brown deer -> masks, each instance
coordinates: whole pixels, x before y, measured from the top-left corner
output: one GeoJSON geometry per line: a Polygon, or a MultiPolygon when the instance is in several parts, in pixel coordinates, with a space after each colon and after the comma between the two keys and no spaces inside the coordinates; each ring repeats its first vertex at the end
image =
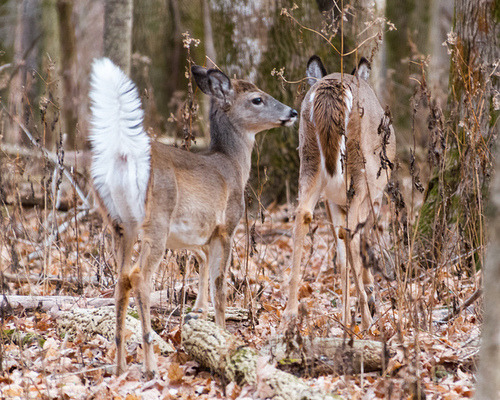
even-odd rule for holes
{"type": "Polygon", "coordinates": [[[124,320],[131,290],[134,290],[143,332],[144,364],[147,378],[151,378],[156,370],[156,361],[153,353],[150,316],[150,297],[152,289],[152,278],[167,249],[188,249],[194,252],[200,262],[199,293],[194,307],[206,315],[208,304],[208,289],[209,285],[217,324],[224,328],[226,299],[226,272],[230,259],[233,234],[244,209],[244,191],[251,169],[251,155],[256,133],[275,127],[293,125],[298,113],[260,90],[250,82],[229,78],[220,71],[193,65],[191,71],[199,88],[211,97],[210,126],[211,143],[207,153],[192,153],[150,140],[143,127],[143,113],[137,89],[131,80],[107,58],[94,61],[91,78],[92,126],[90,137],[93,155],[92,176],[100,206],[112,228],[115,253],[119,272],[115,290],[116,318],[117,375],[125,371],[124,320]],[[142,230],[140,255],[135,266],[131,266],[132,248],[142,230]]]}
{"type": "Polygon", "coordinates": [[[358,294],[362,318],[362,328],[367,329],[372,322],[367,291],[370,295],[373,290],[373,277],[369,268],[363,268],[360,251],[360,228],[373,226],[381,205],[384,188],[387,184],[395,155],[395,137],[388,113],[384,112],[375,94],[366,81],[369,77],[370,67],[368,61],[363,58],[352,75],[336,73],[328,75],[319,57],[314,56],[309,59],[306,72],[311,86],[302,103],[299,133],[300,176],[299,181],[299,197],[294,230],[293,262],[289,286],[289,296],[285,314],[285,321],[292,321],[298,314],[298,290],[303,242],[312,218],[312,213],[321,195],[326,199],[328,213],[331,218],[337,246],[336,259],[340,265],[343,296],[343,322],[349,326],[351,322],[349,284],[349,271],[345,261],[349,261],[358,294]]]}

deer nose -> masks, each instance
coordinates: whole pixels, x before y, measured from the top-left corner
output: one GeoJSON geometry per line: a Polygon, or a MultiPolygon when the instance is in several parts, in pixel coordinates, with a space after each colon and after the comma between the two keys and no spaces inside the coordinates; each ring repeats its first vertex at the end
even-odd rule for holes
{"type": "Polygon", "coordinates": [[[290,113],[290,117],[293,118],[297,117],[298,113],[295,109],[292,109],[290,113]]]}

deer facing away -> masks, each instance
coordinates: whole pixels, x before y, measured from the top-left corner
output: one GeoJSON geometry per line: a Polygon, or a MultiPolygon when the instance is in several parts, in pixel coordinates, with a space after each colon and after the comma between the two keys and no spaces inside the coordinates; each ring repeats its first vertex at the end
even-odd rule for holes
{"type": "Polygon", "coordinates": [[[94,61],[91,78],[92,124],[90,139],[92,144],[93,162],[91,172],[101,208],[111,227],[118,270],[118,281],[115,289],[116,315],[117,375],[125,370],[124,322],[130,294],[134,290],[143,332],[144,364],[147,378],[152,378],[156,369],[156,360],[153,353],[150,314],[150,296],[152,289],[152,277],[164,255],[166,249],[188,249],[194,252],[200,262],[199,292],[194,307],[207,314],[209,285],[217,325],[225,327],[226,272],[230,259],[233,234],[244,209],[244,190],[250,173],[251,155],[256,133],[278,126],[291,126],[297,118],[297,112],[260,90],[252,83],[235,79],[231,80],[221,71],[192,66],[192,73],[199,88],[211,97],[210,126],[211,141],[209,150],[203,154],[192,153],[150,140],[143,127],[143,113],[137,89],[131,80],[107,58],[94,61]],[[135,265],[131,265],[132,249],[139,231],[143,233],[139,257],[135,265]]]}
{"type": "Polygon", "coordinates": [[[293,321],[298,311],[298,290],[303,242],[312,218],[312,213],[321,195],[326,199],[328,212],[331,217],[337,244],[336,259],[340,266],[343,297],[342,319],[347,326],[351,324],[349,284],[349,270],[345,261],[349,261],[359,298],[363,329],[367,329],[372,322],[369,304],[375,301],[367,296],[373,291],[373,277],[369,268],[363,268],[360,251],[360,227],[370,228],[370,221],[374,223],[381,205],[383,192],[388,181],[395,154],[395,135],[388,115],[384,111],[375,94],[366,81],[369,77],[370,65],[363,57],[352,75],[335,73],[328,75],[319,57],[311,56],[306,70],[311,86],[302,103],[299,131],[299,154],[300,158],[299,197],[294,230],[293,262],[289,286],[289,295],[284,320],[293,321]]]}

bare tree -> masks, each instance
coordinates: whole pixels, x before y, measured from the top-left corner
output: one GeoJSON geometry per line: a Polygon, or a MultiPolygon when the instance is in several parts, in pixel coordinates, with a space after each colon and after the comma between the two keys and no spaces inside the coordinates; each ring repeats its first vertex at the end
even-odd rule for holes
{"type": "Polygon", "coordinates": [[[372,71],[370,75],[370,80],[373,88],[378,97],[384,101],[388,101],[385,97],[386,91],[384,88],[386,70],[385,65],[385,47],[383,38],[384,34],[385,24],[384,20],[386,8],[386,0],[358,0],[354,2],[355,7],[353,12],[354,24],[354,43],[356,46],[362,44],[359,50],[359,57],[364,56],[370,60],[372,71]]]}
{"type": "MultiPolygon", "coordinates": [[[[17,13],[14,46],[14,68],[15,68],[9,88],[9,105],[10,113],[20,118],[27,125],[32,128],[34,124],[34,115],[32,112],[32,105],[37,103],[37,91],[36,78],[33,73],[37,68],[39,50],[40,34],[39,30],[40,12],[40,6],[36,0],[24,0],[17,3],[17,13]]],[[[7,142],[16,143],[28,142],[19,129],[17,123],[7,125],[4,136],[7,142]]]]}
{"type": "Polygon", "coordinates": [[[205,47],[205,51],[206,55],[211,61],[211,62],[207,60],[207,66],[212,67],[216,66],[212,63],[217,63],[213,36],[212,27],[210,16],[210,9],[208,4],[208,0],[201,0],[202,2],[203,15],[204,27],[205,47]]]}
{"type": "Polygon", "coordinates": [[[485,400],[494,400],[499,398],[500,392],[500,337],[498,334],[500,331],[500,278],[500,160],[497,159],[495,173],[495,178],[491,190],[491,204],[492,214],[489,219],[491,240],[489,246],[483,278],[484,284],[484,313],[478,382],[476,399],[485,400]]]}
{"type": "Polygon", "coordinates": [[[451,120],[450,129],[446,138],[452,149],[444,149],[444,136],[437,130],[438,136],[429,138],[437,144],[431,156],[435,164],[439,166],[431,180],[421,212],[420,226],[423,240],[432,244],[432,252],[427,259],[436,262],[443,256],[442,244],[447,242],[447,229],[434,230],[430,227],[452,225],[456,226],[461,239],[459,243],[464,256],[464,264],[472,271],[482,266],[485,241],[484,213],[485,199],[492,170],[492,150],[495,136],[498,130],[500,80],[498,77],[500,53],[500,24],[498,23],[499,3],[492,0],[455,0],[455,22],[453,31],[449,33],[447,41],[451,56],[449,102],[451,120]]]}
{"type": "Polygon", "coordinates": [[[76,132],[76,128],[78,119],[77,114],[77,91],[75,79],[76,77],[76,50],[75,27],[73,21],[73,0],[58,0],[57,4],[59,27],[59,36],[61,61],[61,69],[60,73],[62,78],[63,98],[61,102],[63,126],[67,136],[66,143],[67,147],[72,149],[75,148],[76,132]]]}
{"type": "Polygon", "coordinates": [[[431,2],[430,23],[430,33],[428,38],[429,42],[428,47],[431,57],[429,62],[428,75],[430,85],[434,98],[439,100],[440,104],[445,104],[447,96],[447,88],[450,62],[450,58],[446,48],[443,44],[446,40],[447,33],[450,31],[453,15],[453,0],[436,0],[431,2]]]}
{"type": "Polygon", "coordinates": [[[110,59],[124,70],[127,75],[130,75],[131,52],[132,42],[133,0],[106,0],[105,7],[104,45],[104,55],[110,59]]]}
{"type": "Polygon", "coordinates": [[[48,101],[44,103],[44,108],[42,121],[49,129],[43,129],[42,140],[42,144],[49,149],[53,149],[56,137],[55,133],[57,124],[54,121],[60,120],[59,104],[63,104],[62,99],[64,98],[62,88],[59,81],[60,65],[60,40],[58,11],[56,5],[58,0],[43,0],[41,3],[41,20],[40,20],[42,36],[41,53],[42,57],[41,64],[41,72],[48,77],[45,81],[46,86],[44,95],[48,101]]]}

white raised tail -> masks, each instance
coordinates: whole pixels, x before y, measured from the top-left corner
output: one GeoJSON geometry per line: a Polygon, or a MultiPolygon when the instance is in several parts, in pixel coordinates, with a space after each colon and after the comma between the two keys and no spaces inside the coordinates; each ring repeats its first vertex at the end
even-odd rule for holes
{"type": "Polygon", "coordinates": [[[140,225],[144,219],[145,213],[145,200],[150,171],[150,160],[151,148],[149,138],[143,128],[143,112],[138,91],[134,83],[110,60],[105,58],[94,61],[92,67],[90,96],[92,103],[91,108],[92,114],[90,136],[93,158],[91,172],[96,190],[112,221],[119,223],[133,224],[140,225]]]}

